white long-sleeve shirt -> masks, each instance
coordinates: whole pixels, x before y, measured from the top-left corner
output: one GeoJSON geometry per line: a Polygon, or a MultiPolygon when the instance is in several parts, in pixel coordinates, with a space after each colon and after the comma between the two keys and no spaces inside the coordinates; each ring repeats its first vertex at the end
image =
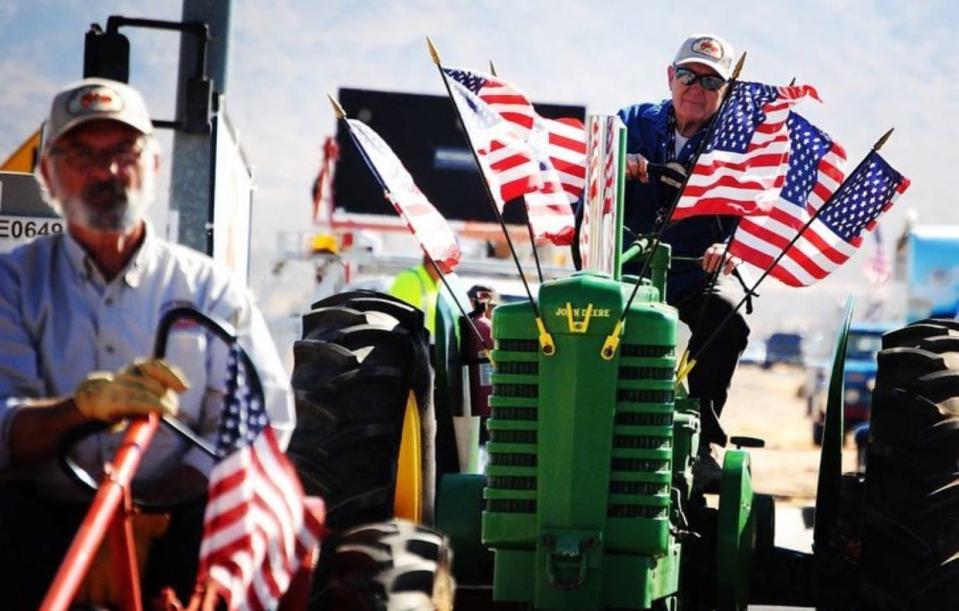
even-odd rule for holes
{"type": "MultiPolygon", "coordinates": [[[[248,292],[233,281],[229,272],[202,254],[155,237],[149,226],[144,241],[126,269],[107,284],[83,248],[69,235],[46,236],[0,257],[0,473],[9,469],[9,422],[27,399],[71,396],[79,383],[92,371],[117,371],[140,357],[152,357],[157,325],[162,315],[174,307],[188,306],[232,324],[261,377],[267,413],[284,449],[296,422],[290,385],[263,319],[248,292]]],[[[185,372],[191,388],[180,395],[178,418],[214,446],[226,377],[227,346],[194,323],[175,324],[169,338],[165,357],[185,372]]],[[[214,460],[161,426],[142,462],[135,482],[147,482],[179,464],[187,464],[208,475],[214,460]]],[[[88,438],[74,449],[73,458],[95,475],[116,450],[122,434],[103,433],[88,438]]],[[[54,459],[33,467],[30,474],[45,495],[63,500],[81,499],[76,485],[67,479],[54,459]]]]}

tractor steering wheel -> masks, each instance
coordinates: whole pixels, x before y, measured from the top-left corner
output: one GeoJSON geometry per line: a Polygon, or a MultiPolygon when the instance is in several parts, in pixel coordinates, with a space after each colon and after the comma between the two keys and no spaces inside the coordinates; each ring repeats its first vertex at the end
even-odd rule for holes
{"type": "MultiPolygon", "coordinates": [[[[78,444],[89,436],[98,434],[110,429],[114,424],[104,422],[94,421],[74,428],[63,435],[58,446],[57,456],[60,466],[69,479],[82,489],[88,491],[93,495],[97,493],[100,484],[93,475],[73,459],[72,451],[78,444]]],[[[151,500],[135,492],[131,494],[134,505],[145,513],[168,513],[182,507],[193,505],[202,501],[208,492],[205,484],[199,489],[188,493],[181,496],[160,502],[151,500]]],[[[185,453],[189,445],[180,454],[179,458],[185,453]]]]}
{"type": "MultiPolygon", "coordinates": [[[[58,461],[67,477],[81,488],[95,494],[100,485],[92,475],[72,458],[71,453],[77,444],[91,435],[102,433],[114,425],[104,422],[91,422],[75,428],[64,434],[58,445],[58,461]]],[[[179,320],[188,319],[200,324],[228,345],[233,346],[239,343],[235,330],[226,322],[206,315],[190,307],[180,307],[167,312],[159,322],[153,355],[158,358],[165,356],[168,337],[173,324],[179,320]]],[[[206,485],[181,497],[158,502],[149,500],[139,495],[133,494],[133,502],[143,511],[149,513],[164,513],[202,501],[207,493],[206,485]]],[[[215,450],[174,417],[164,416],[160,422],[190,442],[177,458],[181,458],[192,445],[196,445],[208,454],[217,459],[215,450]]],[[[250,375],[250,385],[253,392],[262,393],[262,387],[252,362],[241,346],[239,356],[250,375]]]]}

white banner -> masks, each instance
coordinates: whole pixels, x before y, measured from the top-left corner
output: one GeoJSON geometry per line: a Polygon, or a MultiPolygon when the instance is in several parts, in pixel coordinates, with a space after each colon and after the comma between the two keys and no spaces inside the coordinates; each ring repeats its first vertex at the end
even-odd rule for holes
{"type": "Polygon", "coordinates": [[[66,230],[64,221],[60,218],[7,215],[0,214],[0,253],[9,252],[19,245],[27,243],[39,236],[62,233],[66,230]]]}

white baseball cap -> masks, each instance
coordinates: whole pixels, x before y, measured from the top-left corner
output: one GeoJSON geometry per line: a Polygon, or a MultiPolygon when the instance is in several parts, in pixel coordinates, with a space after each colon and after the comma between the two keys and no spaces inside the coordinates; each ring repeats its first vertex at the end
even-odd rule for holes
{"type": "Polygon", "coordinates": [[[721,38],[713,34],[692,34],[684,40],[677,53],[673,62],[675,66],[694,63],[703,64],[713,69],[724,79],[728,79],[732,76],[734,51],[731,45],[721,38]]]}
{"type": "Polygon", "coordinates": [[[68,131],[84,123],[94,120],[112,120],[128,125],[144,134],[152,134],[153,126],[145,103],[140,93],[132,87],[124,83],[107,79],[90,77],[68,85],[54,97],[49,116],[44,129],[44,149],[49,147],[68,131]]]}

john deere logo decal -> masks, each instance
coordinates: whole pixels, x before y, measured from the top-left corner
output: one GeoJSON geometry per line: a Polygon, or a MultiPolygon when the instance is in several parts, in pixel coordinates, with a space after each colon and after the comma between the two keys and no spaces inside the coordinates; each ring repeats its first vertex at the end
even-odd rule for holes
{"type": "Polygon", "coordinates": [[[586,333],[591,318],[609,318],[611,315],[609,308],[594,308],[592,304],[588,304],[585,308],[574,307],[568,302],[565,307],[560,307],[556,309],[555,314],[558,317],[567,317],[569,331],[572,333],[586,333]]]}

